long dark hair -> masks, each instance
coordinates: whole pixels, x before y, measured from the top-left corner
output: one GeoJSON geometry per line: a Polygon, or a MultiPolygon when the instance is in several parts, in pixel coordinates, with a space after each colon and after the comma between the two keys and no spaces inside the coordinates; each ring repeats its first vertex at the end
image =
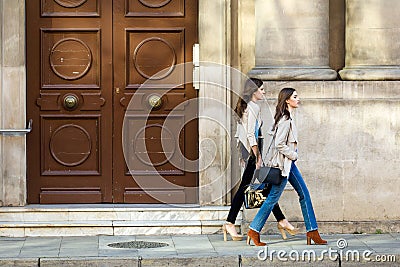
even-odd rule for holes
{"type": "Polygon", "coordinates": [[[276,126],[281,118],[285,115],[287,119],[290,119],[290,113],[286,102],[292,95],[296,90],[293,88],[282,88],[278,96],[278,101],[276,107],[276,111],[274,117],[274,121],[273,130],[275,130],[276,126]]]}
{"type": "Polygon", "coordinates": [[[251,100],[253,93],[257,91],[263,84],[263,81],[259,79],[255,78],[251,78],[247,79],[244,85],[244,89],[241,97],[239,97],[237,104],[235,108],[235,111],[239,117],[240,118],[242,118],[244,112],[247,107],[247,103],[251,100]]]}

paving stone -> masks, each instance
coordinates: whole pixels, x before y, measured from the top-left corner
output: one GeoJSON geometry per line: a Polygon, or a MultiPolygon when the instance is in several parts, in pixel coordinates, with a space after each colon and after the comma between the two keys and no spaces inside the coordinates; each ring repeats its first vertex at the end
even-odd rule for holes
{"type": "Polygon", "coordinates": [[[75,257],[79,256],[84,257],[95,257],[99,256],[97,246],[96,248],[84,249],[84,250],[80,248],[61,248],[59,252],[59,257],[67,257],[72,255],[75,257]]]}
{"type": "Polygon", "coordinates": [[[23,250],[27,248],[46,248],[48,247],[59,248],[61,243],[62,237],[31,237],[26,239],[23,246],[23,250]]]}
{"type": "Polygon", "coordinates": [[[38,248],[40,249],[36,249],[22,250],[20,254],[19,253],[19,257],[35,257],[39,258],[44,257],[58,257],[59,255],[59,249],[49,248],[51,249],[38,248]]]}
{"type": "Polygon", "coordinates": [[[98,255],[99,257],[103,256],[112,257],[118,257],[116,256],[123,257],[137,257],[138,255],[138,250],[136,249],[118,249],[114,250],[100,250],[98,251],[98,255]]]}
{"type": "Polygon", "coordinates": [[[192,237],[173,236],[172,238],[176,249],[192,249],[190,248],[199,249],[199,248],[213,250],[213,247],[210,242],[207,236],[200,236],[194,241],[193,237],[192,237]]]}
{"type": "Polygon", "coordinates": [[[0,252],[0,257],[5,258],[14,257],[18,257],[20,253],[20,248],[6,247],[1,247],[0,252]]]}

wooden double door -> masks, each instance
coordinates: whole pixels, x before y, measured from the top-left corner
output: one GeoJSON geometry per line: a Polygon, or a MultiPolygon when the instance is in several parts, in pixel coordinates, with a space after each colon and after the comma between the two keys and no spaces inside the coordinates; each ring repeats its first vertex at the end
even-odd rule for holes
{"type": "Polygon", "coordinates": [[[192,48],[197,39],[197,0],[26,0],[27,32],[27,117],[33,119],[33,129],[27,138],[28,159],[27,182],[29,203],[198,203],[198,174],[192,169],[188,172],[183,164],[173,164],[172,160],[184,162],[180,157],[195,161],[198,154],[198,125],[194,115],[193,100],[198,95],[191,82],[191,72],[179,65],[192,61],[192,48]],[[163,123],[173,110],[173,129],[163,123]],[[183,103],[192,102],[190,110],[183,103]]]}

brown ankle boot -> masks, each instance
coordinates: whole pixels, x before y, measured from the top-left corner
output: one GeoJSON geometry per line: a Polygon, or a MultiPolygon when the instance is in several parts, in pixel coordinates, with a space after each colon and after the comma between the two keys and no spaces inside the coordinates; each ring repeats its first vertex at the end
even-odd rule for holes
{"type": "Polygon", "coordinates": [[[323,245],[327,244],[327,241],[322,239],[319,234],[318,230],[312,230],[314,231],[307,232],[306,237],[307,235],[307,245],[311,245],[311,240],[313,240],[315,245],[323,245]]]}
{"type": "Polygon", "coordinates": [[[247,244],[250,245],[250,238],[253,241],[256,246],[264,246],[267,244],[263,242],[260,242],[260,234],[257,232],[251,229],[250,229],[247,234],[247,244]]]}

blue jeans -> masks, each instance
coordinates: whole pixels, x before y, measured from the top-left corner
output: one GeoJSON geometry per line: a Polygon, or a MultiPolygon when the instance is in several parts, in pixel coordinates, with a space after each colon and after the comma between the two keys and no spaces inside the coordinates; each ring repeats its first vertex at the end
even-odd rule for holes
{"type": "Polygon", "coordinates": [[[310,195],[308,189],[302,176],[300,172],[294,162],[292,162],[291,168],[288,181],[293,187],[299,196],[299,200],[304,221],[307,232],[319,229],[318,228],[314,211],[312,204],[310,195]]]}
{"type": "Polygon", "coordinates": [[[293,187],[296,191],[299,197],[299,200],[304,220],[307,232],[318,229],[314,211],[312,206],[311,199],[309,192],[302,176],[294,162],[292,162],[291,168],[288,179],[284,179],[280,185],[273,185],[267,199],[266,199],[253,220],[250,225],[250,229],[251,229],[259,233],[262,229],[266,221],[270,214],[273,207],[278,201],[288,181],[293,187]]]}
{"type": "Polygon", "coordinates": [[[273,208],[278,201],[285,187],[288,180],[289,179],[283,179],[283,181],[278,185],[272,185],[272,186],[267,198],[262,205],[250,225],[250,229],[251,229],[259,233],[263,227],[273,208]]]}

